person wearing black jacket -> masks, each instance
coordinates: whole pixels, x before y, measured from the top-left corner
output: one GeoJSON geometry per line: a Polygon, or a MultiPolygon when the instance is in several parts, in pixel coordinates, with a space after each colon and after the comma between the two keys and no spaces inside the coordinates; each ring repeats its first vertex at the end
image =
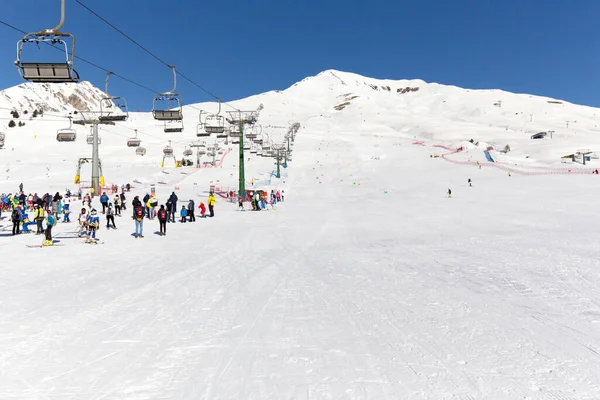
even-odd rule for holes
{"type": "Polygon", "coordinates": [[[176,194],[173,191],[169,198],[172,204],[171,210],[172,216],[172,221],[174,222],[176,221],[177,205],[178,198],[176,194]]]}
{"type": "Polygon", "coordinates": [[[194,208],[195,204],[193,199],[190,199],[188,205],[187,212],[188,210],[187,214],[189,217],[189,221],[191,222],[195,222],[195,218],[194,214],[195,210],[194,208]]]}
{"type": "Polygon", "coordinates": [[[160,231],[160,235],[162,236],[166,236],[166,225],[168,217],[168,213],[164,205],[161,205],[159,211],[157,212],[157,216],[159,221],[160,231]]]}

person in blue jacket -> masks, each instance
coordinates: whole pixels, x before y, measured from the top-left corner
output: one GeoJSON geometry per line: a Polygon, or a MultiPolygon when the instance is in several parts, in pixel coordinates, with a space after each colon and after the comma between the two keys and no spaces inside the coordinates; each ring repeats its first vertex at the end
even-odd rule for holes
{"type": "Polygon", "coordinates": [[[107,208],[108,208],[108,204],[110,200],[109,196],[104,191],[100,198],[100,201],[102,205],[102,212],[104,215],[107,208]]]}
{"type": "Polygon", "coordinates": [[[182,205],[182,208],[180,212],[181,218],[181,223],[186,223],[187,214],[187,210],[185,206],[186,205],[182,205]]]}

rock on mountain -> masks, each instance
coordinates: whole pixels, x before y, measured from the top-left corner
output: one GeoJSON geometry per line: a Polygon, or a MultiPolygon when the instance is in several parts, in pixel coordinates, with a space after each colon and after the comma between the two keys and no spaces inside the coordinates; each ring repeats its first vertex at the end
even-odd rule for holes
{"type": "Polygon", "coordinates": [[[100,90],[87,81],[77,83],[51,84],[45,83],[26,83],[0,91],[0,107],[14,109],[18,111],[28,110],[32,111],[37,109],[45,112],[68,113],[75,111],[81,111],[98,110],[100,106],[100,101],[106,95],[100,90]]]}

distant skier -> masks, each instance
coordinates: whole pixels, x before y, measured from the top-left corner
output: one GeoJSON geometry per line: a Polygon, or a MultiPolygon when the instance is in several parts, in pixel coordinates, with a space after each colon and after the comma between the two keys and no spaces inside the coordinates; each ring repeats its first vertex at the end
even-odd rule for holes
{"type": "Polygon", "coordinates": [[[111,223],[113,228],[116,229],[113,207],[112,203],[109,203],[108,206],[106,213],[107,226],[106,224],[107,231],[110,227],[111,223]]]}
{"type": "Polygon", "coordinates": [[[168,213],[164,205],[161,205],[160,208],[157,213],[157,217],[159,221],[160,233],[161,237],[166,235],[166,225],[168,217],[168,213]]]}
{"type": "Polygon", "coordinates": [[[143,227],[144,213],[144,209],[138,198],[138,205],[134,207],[135,230],[135,235],[134,233],[135,238],[143,238],[143,227]]]}
{"type": "Polygon", "coordinates": [[[452,192],[450,188],[448,188],[447,194],[448,198],[451,198],[452,196],[452,192]]]}
{"type": "Polygon", "coordinates": [[[216,196],[215,198],[214,192],[211,191],[208,198],[208,204],[210,215],[210,217],[214,217],[214,207],[216,200],[216,196]]]}
{"type": "Polygon", "coordinates": [[[108,206],[110,199],[106,192],[102,192],[104,193],[100,196],[100,200],[102,207],[102,214],[105,214],[108,207],[108,206]]]}
{"type": "Polygon", "coordinates": [[[193,199],[190,199],[188,205],[187,211],[187,215],[189,218],[189,222],[195,222],[195,218],[194,211],[195,203],[193,199]]]}
{"type": "Polygon", "coordinates": [[[99,227],[99,221],[100,223],[99,217],[96,210],[93,208],[88,216],[86,223],[87,229],[87,235],[85,243],[97,243],[96,232],[99,227]]]}
{"type": "Polygon", "coordinates": [[[185,206],[186,205],[182,205],[182,207],[180,213],[181,219],[181,223],[186,223],[187,214],[187,210],[185,206]]]}
{"type": "Polygon", "coordinates": [[[469,177],[468,181],[469,187],[472,187],[472,181],[469,177]]]}
{"type": "Polygon", "coordinates": [[[52,234],[52,227],[57,224],[56,223],[57,220],[53,214],[49,213],[48,215],[47,213],[47,224],[45,232],[45,241],[43,245],[46,246],[51,246],[53,245],[52,234]]]}

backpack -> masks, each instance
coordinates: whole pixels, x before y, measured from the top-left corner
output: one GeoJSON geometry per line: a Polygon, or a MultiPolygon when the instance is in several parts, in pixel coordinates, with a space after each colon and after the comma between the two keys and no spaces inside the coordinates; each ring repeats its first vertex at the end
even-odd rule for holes
{"type": "Polygon", "coordinates": [[[141,220],[143,217],[143,208],[139,206],[138,206],[135,211],[136,218],[139,220],[141,220]]]}
{"type": "Polygon", "coordinates": [[[166,211],[162,209],[158,211],[158,216],[159,220],[166,220],[166,211]]]}
{"type": "Polygon", "coordinates": [[[14,209],[11,214],[11,217],[12,221],[18,221],[20,218],[19,213],[17,209],[14,209]]]}
{"type": "Polygon", "coordinates": [[[53,226],[57,225],[56,224],[56,218],[54,218],[54,216],[50,214],[49,216],[48,214],[48,225],[53,226]]]}

